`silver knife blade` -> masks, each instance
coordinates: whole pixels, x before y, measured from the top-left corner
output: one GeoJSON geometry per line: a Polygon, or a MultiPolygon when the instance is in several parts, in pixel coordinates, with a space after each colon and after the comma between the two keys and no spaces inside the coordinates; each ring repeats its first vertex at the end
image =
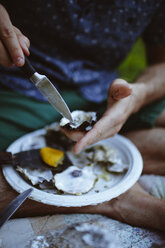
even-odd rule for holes
{"type": "Polygon", "coordinates": [[[29,189],[23,192],[15,198],[12,202],[8,204],[6,208],[0,213],[0,227],[2,227],[8,220],[16,211],[22,204],[25,200],[31,193],[33,189],[31,188],[29,188],[29,189]]]}
{"type": "Polygon", "coordinates": [[[40,74],[36,72],[35,72],[30,79],[40,91],[47,99],[52,106],[66,118],[72,122],[73,122],[73,120],[69,109],[63,98],[61,96],[58,91],[55,87],[46,76],[40,74]]]}

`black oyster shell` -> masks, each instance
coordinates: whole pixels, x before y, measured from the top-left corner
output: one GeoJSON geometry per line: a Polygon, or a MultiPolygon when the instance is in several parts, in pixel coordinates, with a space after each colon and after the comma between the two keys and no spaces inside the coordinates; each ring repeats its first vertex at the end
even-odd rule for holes
{"type": "Polygon", "coordinates": [[[88,132],[98,120],[99,118],[99,114],[95,112],[91,112],[79,111],[74,111],[71,113],[77,112],[77,115],[84,113],[86,114],[87,112],[87,114],[90,113],[95,114],[95,118],[92,117],[92,114],[90,120],[88,117],[88,120],[84,120],[81,124],[80,122],[80,125],[75,126],[73,125],[75,124],[70,122],[64,125],[60,125],[61,127],[71,131],[73,131],[88,132]]]}
{"type": "Polygon", "coordinates": [[[75,142],[68,138],[63,132],[54,130],[52,129],[48,129],[45,135],[45,138],[47,146],[62,150],[66,151],[67,150],[71,148],[72,148],[75,143],[75,142]]]}
{"type": "Polygon", "coordinates": [[[63,164],[60,165],[56,167],[52,167],[46,164],[42,159],[40,155],[40,149],[33,149],[35,150],[30,150],[17,153],[12,156],[14,156],[14,160],[13,164],[16,166],[18,165],[23,168],[40,169],[45,167],[51,169],[53,172],[58,173],[63,171],[71,165],[72,165],[72,162],[71,162],[66,154],[64,154],[64,157],[63,164]]]}

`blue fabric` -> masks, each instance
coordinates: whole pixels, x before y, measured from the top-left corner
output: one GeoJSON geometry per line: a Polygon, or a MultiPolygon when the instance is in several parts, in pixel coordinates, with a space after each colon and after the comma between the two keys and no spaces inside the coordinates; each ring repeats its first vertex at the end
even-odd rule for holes
{"type": "MultiPolygon", "coordinates": [[[[116,69],[128,53],[136,40],[139,36],[143,36],[145,41],[149,44],[156,44],[160,45],[165,44],[164,20],[165,4],[165,0],[72,0],[27,0],[29,1],[16,0],[12,1],[6,0],[1,2],[7,9],[14,25],[20,29],[31,41],[31,54],[29,58],[38,72],[42,74],[47,75],[59,90],[70,88],[78,91],[88,100],[94,102],[102,102],[106,97],[108,88],[112,82],[117,76],[116,69]]],[[[5,84],[14,90],[35,98],[41,100],[45,100],[32,83],[27,80],[18,68],[10,69],[5,69],[0,67],[0,82],[5,84]]]]}

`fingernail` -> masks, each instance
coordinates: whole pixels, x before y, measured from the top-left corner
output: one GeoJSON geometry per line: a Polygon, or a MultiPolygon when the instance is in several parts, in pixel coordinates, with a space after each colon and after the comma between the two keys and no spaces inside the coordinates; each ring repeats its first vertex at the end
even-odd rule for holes
{"type": "Polygon", "coordinates": [[[22,57],[18,57],[16,61],[16,65],[18,66],[22,66],[24,62],[24,59],[22,57]]]}
{"type": "Polygon", "coordinates": [[[27,55],[30,55],[30,52],[28,48],[27,49],[27,55]]]}

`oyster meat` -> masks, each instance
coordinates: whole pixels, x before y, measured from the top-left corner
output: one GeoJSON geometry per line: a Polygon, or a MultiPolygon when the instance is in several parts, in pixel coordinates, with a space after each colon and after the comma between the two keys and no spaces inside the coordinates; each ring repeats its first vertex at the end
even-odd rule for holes
{"type": "Polygon", "coordinates": [[[106,166],[106,170],[109,172],[116,173],[123,173],[127,171],[128,169],[128,164],[123,163],[121,159],[117,155],[116,150],[108,146],[99,144],[97,145],[96,145],[86,149],[85,151],[87,154],[87,158],[91,161],[95,163],[98,163],[103,164],[106,166]]]}
{"type": "Polygon", "coordinates": [[[95,162],[105,163],[110,162],[108,163],[115,164],[113,163],[117,162],[117,158],[116,151],[112,148],[108,146],[99,144],[97,145],[96,145],[86,149],[85,152],[87,153],[87,157],[90,161],[95,162]]]}
{"type": "Polygon", "coordinates": [[[73,123],[71,123],[68,119],[64,118],[62,118],[60,122],[60,126],[63,128],[66,128],[70,130],[75,129],[73,130],[81,131],[85,131],[85,132],[89,131],[96,122],[98,118],[97,113],[95,112],[88,112],[77,110],[72,112],[73,123]]]}
{"type": "Polygon", "coordinates": [[[61,173],[59,173],[54,176],[54,180],[56,188],[59,190],[63,191],[65,193],[71,194],[80,195],[87,192],[92,189],[97,178],[95,174],[94,173],[92,166],[87,166],[81,169],[76,166],[72,165],[74,166],[71,166],[67,169],[61,173]]]}

